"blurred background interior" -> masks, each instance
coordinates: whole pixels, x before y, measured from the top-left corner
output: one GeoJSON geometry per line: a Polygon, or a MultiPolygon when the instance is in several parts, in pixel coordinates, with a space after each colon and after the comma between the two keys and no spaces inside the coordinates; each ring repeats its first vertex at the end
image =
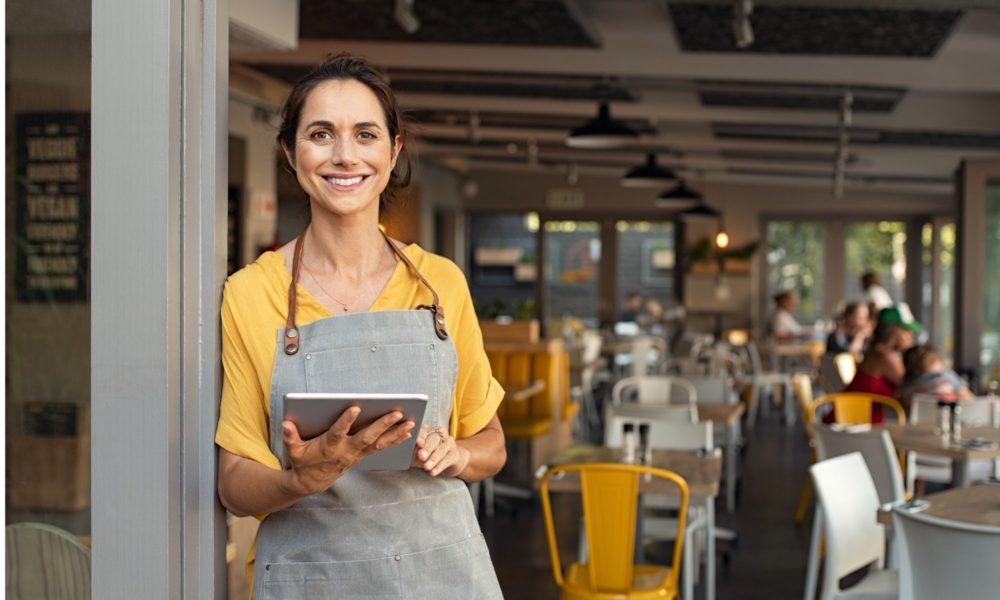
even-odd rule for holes
{"type": "MultiPolygon", "coordinates": [[[[681,472],[692,488],[686,538],[675,502],[639,519],[636,559],[681,570],[681,595],[726,598],[797,598],[842,566],[814,546],[824,531],[811,506],[836,506],[826,472],[808,475],[819,445],[812,420],[829,402],[814,402],[851,386],[868,341],[838,361],[826,342],[839,331],[868,339],[883,307],[903,308],[900,324],[920,323],[914,343],[933,345],[982,405],[965,407],[966,438],[985,440],[967,452],[908,438],[909,426],[941,427],[936,404],[918,415],[911,397],[890,426],[890,453],[904,455],[900,472],[881,475],[866,456],[876,486],[901,477],[905,499],[995,478],[999,419],[992,407],[1000,378],[1000,74],[1000,3],[986,0],[790,0],[684,1],[636,0],[229,0],[228,172],[227,263],[229,274],[299,234],[309,216],[306,201],[274,144],[279,103],[296,80],[329,52],[357,52],[384,70],[414,126],[415,186],[385,216],[389,233],[454,260],[467,275],[495,375],[509,393],[500,413],[509,437],[509,465],[499,477],[472,488],[505,593],[510,598],[554,598],[560,594],[552,569],[536,474],[601,447],[614,450],[632,443],[622,424],[652,424],[652,447],[677,454],[651,463],[681,472]],[[844,325],[844,308],[853,302],[871,305],[870,323],[844,325]],[[684,445],[674,423],[700,428],[698,441],[684,445]],[[671,554],[677,539],[685,539],[683,569],[671,554]],[[865,273],[883,292],[862,287],[865,273]]],[[[91,255],[90,184],[92,6],[87,1],[11,0],[6,4],[6,511],[9,555],[43,542],[10,525],[42,522],[69,534],[67,544],[88,562],[91,531],[91,255]]],[[[552,491],[562,566],[587,555],[578,496],[552,491]]],[[[246,597],[243,564],[257,521],[230,518],[226,578],[229,598],[246,597]]],[[[918,553],[905,551],[906,514],[885,516],[890,568],[919,572],[918,553]]],[[[994,485],[967,520],[990,534],[986,547],[1000,550],[994,485]]],[[[881,561],[846,582],[874,586],[881,561]]],[[[827,420],[854,426],[840,404],[827,420]]],[[[988,591],[988,577],[966,577],[988,591]]]]}

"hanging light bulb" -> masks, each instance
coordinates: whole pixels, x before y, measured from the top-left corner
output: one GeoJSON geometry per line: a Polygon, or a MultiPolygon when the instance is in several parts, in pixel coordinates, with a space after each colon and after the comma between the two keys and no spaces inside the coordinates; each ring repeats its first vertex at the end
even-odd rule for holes
{"type": "Polygon", "coordinates": [[[728,234],[724,228],[720,226],[715,238],[715,243],[717,248],[722,249],[727,248],[730,242],[730,239],[728,234]]]}

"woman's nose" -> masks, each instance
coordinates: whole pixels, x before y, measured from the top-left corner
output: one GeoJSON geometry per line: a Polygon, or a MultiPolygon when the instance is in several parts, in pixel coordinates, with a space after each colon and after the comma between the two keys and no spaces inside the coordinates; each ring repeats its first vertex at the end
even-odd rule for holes
{"type": "Polygon", "coordinates": [[[351,165],[356,164],[358,160],[358,155],[356,146],[353,140],[345,137],[340,137],[335,143],[331,145],[331,160],[334,164],[351,165]]]}

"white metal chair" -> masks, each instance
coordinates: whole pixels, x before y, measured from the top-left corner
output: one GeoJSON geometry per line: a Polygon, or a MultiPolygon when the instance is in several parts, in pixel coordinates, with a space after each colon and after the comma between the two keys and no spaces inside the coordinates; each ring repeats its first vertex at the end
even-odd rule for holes
{"type": "Polygon", "coordinates": [[[635,393],[635,403],[644,404],[693,403],[697,401],[697,395],[695,387],[685,379],[677,377],[664,375],[648,375],[623,378],[612,387],[612,404],[621,404],[628,397],[635,393]],[[679,395],[674,394],[679,390],[679,395]]]}
{"type": "Polygon", "coordinates": [[[818,460],[820,461],[855,452],[861,452],[875,485],[880,503],[887,503],[900,501],[905,498],[902,474],[897,453],[889,433],[883,430],[874,430],[854,432],[842,431],[818,424],[815,427],[818,460]]]}
{"type": "Polygon", "coordinates": [[[39,598],[50,600],[88,600],[91,596],[91,554],[89,549],[69,532],[50,525],[38,523],[19,523],[6,526],[6,599],[11,600],[31,600],[39,598]]]}
{"type": "Polygon", "coordinates": [[[790,409],[791,391],[791,377],[787,374],[765,369],[757,346],[752,340],[747,340],[746,344],[740,348],[748,357],[751,369],[747,381],[751,387],[751,391],[747,409],[747,430],[753,430],[759,410],[767,411],[767,404],[761,402],[761,396],[768,391],[773,396],[776,389],[780,388],[783,392],[783,398],[786,408],[786,421],[791,421],[790,409]]]}
{"type": "Polygon", "coordinates": [[[617,417],[636,419],[642,419],[647,418],[692,423],[698,422],[697,404],[692,403],[672,404],[659,404],[653,405],[647,404],[623,403],[607,405],[605,412],[605,427],[609,427],[611,420],[617,417]]]}
{"type": "MultiPolygon", "coordinates": [[[[832,428],[817,424],[814,429],[818,461],[845,455],[855,452],[860,452],[864,459],[874,482],[880,504],[900,502],[905,499],[902,474],[897,453],[888,432],[881,430],[874,430],[858,432],[839,431],[832,428]]],[[[822,537],[821,524],[822,518],[818,510],[814,518],[809,555],[807,563],[806,590],[815,590],[819,563],[819,553],[822,537]]],[[[897,553],[890,544],[887,562],[889,566],[895,567],[897,553]]]]}
{"type": "Polygon", "coordinates": [[[629,352],[616,356],[615,363],[621,376],[644,376],[649,374],[651,365],[653,374],[659,374],[664,371],[666,355],[666,342],[664,338],[648,335],[640,335],[627,340],[629,352]]]}
{"type": "MultiPolygon", "coordinates": [[[[820,598],[826,600],[855,598],[896,600],[898,593],[898,572],[884,569],[885,538],[883,526],[876,522],[876,512],[880,505],[875,485],[860,451],[815,463],[810,469],[817,495],[826,545],[823,580],[820,598]],[[868,565],[870,569],[862,580],[850,588],[841,590],[839,583],[841,578],[868,565]]],[[[803,597],[809,600],[813,598],[813,590],[807,588],[803,597]]]]}
{"type": "MultiPolygon", "coordinates": [[[[618,413],[617,409],[629,407],[625,405],[609,410],[606,428],[605,445],[609,447],[620,447],[622,443],[622,432],[624,423],[633,423],[637,426],[642,423],[648,423],[650,427],[650,446],[657,449],[704,450],[711,449],[714,445],[712,424],[708,422],[695,423],[671,420],[655,416],[637,417],[618,413]]],[[[707,514],[704,509],[690,504],[685,534],[682,573],[682,599],[693,600],[693,588],[696,576],[695,557],[701,557],[702,551],[696,550],[695,537],[707,524],[707,514]]],[[[644,540],[673,540],[677,528],[675,519],[647,515],[643,520],[644,540]]],[[[672,497],[645,495],[645,508],[662,510],[677,509],[677,501],[672,497]]],[[[653,407],[637,407],[643,409],[648,409],[653,407]]],[[[658,410],[668,407],[655,407],[658,410]]],[[[708,560],[715,558],[709,555],[708,560]]]]}
{"type": "Polygon", "coordinates": [[[892,512],[893,523],[901,543],[900,596],[901,600],[937,600],[945,598],[965,599],[980,598],[996,598],[1000,593],[1000,571],[997,567],[1000,554],[1000,526],[986,526],[948,520],[918,512],[910,512],[903,506],[895,506],[892,512]]]}
{"type": "MultiPolygon", "coordinates": [[[[914,452],[909,452],[907,458],[906,481],[906,489],[908,493],[913,493],[917,479],[935,483],[950,483],[952,479],[952,467],[950,458],[914,452]]],[[[970,427],[997,426],[992,421],[992,400],[987,397],[960,401],[962,426],[970,427]]],[[[910,423],[931,424],[937,423],[938,416],[937,397],[929,394],[915,394],[911,400],[910,411],[910,423]]],[[[970,481],[985,480],[996,473],[996,460],[976,460],[969,463],[969,477],[970,481]]]]}

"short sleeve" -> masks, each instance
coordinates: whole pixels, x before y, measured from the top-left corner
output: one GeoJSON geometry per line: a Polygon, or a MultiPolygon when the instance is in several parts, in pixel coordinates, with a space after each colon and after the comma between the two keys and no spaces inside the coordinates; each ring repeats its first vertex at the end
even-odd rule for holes
{"type": "Polygon", "coordinates": [[[219,420],[215,438],[216,444],[235,455],[250,459],[275,469],[280,469],[280,463],[269,448],[268,416],[266,407],[267,397],[262,387],[244,338],[241,332],[246,325],[234,304],[234,293],[228,281],[224,291],[221,312],[223,381],[219,420]]]}
{"type": "Polygon", "coordinates": [[[496,413],[505,393],[502,387],[492,375],[491,367],[484,349],[481,331],[473,307],[467,284],[464,277],[456,267],[457,277],[456,286],[461,286],[463,296],[457,307],[454,324],[451,328],[458,358],[458,371],[456,381],[453,415],[453,431],[457,420],[457,439],[464,439],[476,434],[486,426],[496,413]]]}

